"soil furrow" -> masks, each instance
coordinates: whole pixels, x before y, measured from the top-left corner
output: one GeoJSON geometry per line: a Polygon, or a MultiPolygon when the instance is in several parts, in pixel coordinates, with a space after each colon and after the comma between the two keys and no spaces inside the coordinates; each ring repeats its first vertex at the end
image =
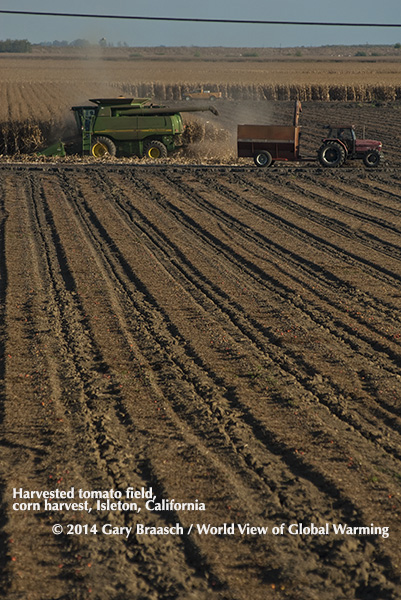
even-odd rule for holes
{"type": "MultiPolygon", "coordinates": [[[[0,188],[0,216],[13,209],[3,225],[5,257],[0,265],[0,289],[7,307],[0,315],[0,340],[6,353],[5,424],[1,435],[5,450],[0,479],[28,487],[54,487],[98,489],[152,488],[158,498],[205,502],[205,511],[164,510],[137,514],[123,511],[87,515],[87,523],[189,527],[192,523],[269,525],[345,523],[352,525],[390,525],[391,535],[304,535],[262,536],[183,534],[175,536],[132,535],[128,538],[52,537],[48,523],[67,523],[72,513],[32,514],[31,539],[22,539],[21,514],[0,525],[0,538],[15,529],[15,541],[6,543],[4,591],[11,598],[26,588],[18,573],[47,573],[39,600],[67,597],[181,599],[245,600],[251,593],[257,600],[276,599],[331,600],[334,586],[341,597],[396,600],[400,581],[398,550],[400,501],[399,472],[401,421],[399,406],[399,305],[396,261],[385,253],[397,247],[397,226],[383,207],[369,204],[365,235],[351,247],[350,219],[362,220],[363,191],[354,207],[346,197],[337,203],[333,191],[325,196],[308,176],[283,187],[277,168],[267,182],[256,169],[226,171],[147,166],[79,168],[7,172],[0,188]],[[37,543],[44,564],[36,565],[32,545],[37,543]],[[365,241],[372,251],[365,258],[365,241]],[[10,474],[18,466],[18,479],[10,474]],[[383,281],[374,274],[381,268],[383,281]]],[[[330,175],[331,185],[344,184],[345,170],[330,175]]],[[[350,177],[346,185],[358,191],[358,179],[350,177]]],[[[8,486],[4,515],[10,515],[8,486]]]]}
{"type": "Polygon", "coordinates": [[[341,197],[340,209],[350,211],[350,214],[360,215],[364,219],[369,218],[374,222],[377,220],[382,223],[384,215],[386,217],[385,224],[391,216],[401,218],[401,211],[399,207],[400,196],[394,192],[394,186],[389,185],[381,187],[377,185],[378,176],[372,177],[358,178],[356,187],[354,178],[347,177],[325,178],[322,182],[305,173],[301,176],[302,185],[305,180],[310,186],[310,190],[318,188],[319,192],[319,197],[325,198],[325,192],[329,191],[333,199],[341,197]],[[355,211],[355,206],[360,206],[362,210],[355,211]],[[377,191],[380,195],[380,201],[377,200],[378,196],[377,191]],[[377,215],[382,215],[378,220],[377,215]],[[347,200],[348,204],[344,205],[347,200]]]}
{"type": "MultiPolygon", "coordinates": [[[[368,305],[367,307],[375,306],[380,311],[384,312],[387,324],[390,318],[396,323],[399,319],[392,316],[399,310],[395,303],[386,302],[373,296],[367,290],[359,293],[343,279],[336,275],[333,270],[319,264],[319,268],[305,260],[302,256],[293,254],[283,251],[283,246],[273,243],[265,237],[263,240],[263,249],[270,249],[273,257],[281,257],[288,270],[288,264],[292,264],[298,274],[304,270],[308,275],[302,280],[293,273],[292,276],[293,281],[302,284],[302,287],[307,288],[316,295],[320,295],[318,289],[307,281],[312,277],[321,285],[322,283],[328,289],[341,291],[340,296],[336,295],[334,300],[330,300],[331,307],[339,308],[342,313],[345,309],[344,297],[348,297],[353,306],[357,302],[368,305]]],[[[359,324],[363,323],[368,329],[374,329],[375,326],[363,319],[363,310],[360,314],[354,308],[353,313],[354,318],[359,324]]],[[[236,204],[240,199],[239,205],[243,202],[232,190],[224,189],[223,192],[229,200],[236,204]]],[[[394,341],[394,337],[389,335],[387,336],[385,331],[376,331],[382,337],[387,337],[390,341],[394,341]]],[[[250,208],[252,212],[255,207],[248,202],[245,208],[250,208]]],[[[203,177],[203,183],[208,184],[208,179],[203,177]]],[[[211,181],[209,185],[215,187],[216,183],[211,181]]],[[[349,309],[347,307],[347,313],[349,314],[349,309]]],[[[326,303],[328,298],[326,293],[326,303]]]]}
{"type": "MultiPolygon", "coordinates": [[[[0,187],[0,421],[1,443],[3,446],[3,424],[5,412],[6,400],[5,367],[6,345],[6,330],[7,332],[5,307],[8,282],[8,277],[6,259],[6,242],[5,244],[7,213],[5,207],[5,198],[6,192],[2,184],[0,187]]],[[[4,497],[6,486],[6,475],[0,465],[0,571],[2,574],[0,577],[0,591],[4,596],[9,585],[9,574],[7,570],[7,565],[8,561],[7,552],[8,547],[7,540],[7,511],[4,497]]]]}
{"type": "MultiPolygon", "coordinates": [[[[361,430],[361,422],[354,415],[348,414],[348,410],[344,412],[345,401],[343,400],[338,407],[336,402],[331,404],[332,410],[342,419],[349,419],[353,426],[361,430]]],[[[388,403],[387,408],[390,412],[388,415],[376,402],[371,409],[373,413],[380,412],[384,414],[384,420],[388,426],[395,430],[399,429],[399,425],[395,419],[391,415],[391,411],[397,413],[399,411],[388,403]]],[[[368,439],[377,441],[377,432],[370,424],[372,417],[368,414],[364,414],[366,419],[365,428],[362,427],[362,431],[364,431],[368,439]]],[[[319,391],[315,391],[320,387],[316,385],[316,381],[311,382],[312,377],[308,375],[306,378],[299,375],[298,371],[294,371],[297,377],[305,386],[304,380],[306,379],[306,389],[310,390],[319,395],[319,391]]],[[[384,446],[390,453],[394,453],[397,457],[399,455],[396,444],[387,442],[386,440],[382,440],[384,446]]],[[[333,387],[333,391],[339,398],[343,398],[344,391],[338,383],[332,382],[333,387]]],[[[346,395],[352,402],[357,404],[361,402],[361,398],[349,391],[346,395]]],[[[309,373],[315,374],[315,369],[310,366],[305,370],[309,373]]],[[[364,397],[362,405],[365,413],[365,409],[366,397],[364,397]]],[[[365,379],[365,370],[361,369],[363,379],[365,379]]],[[[302,359],[296,356],[298,364],[302,359]]],[[[294,374],[293,367],[290,373],[294,374]]],[[[328,403],[326,398],[325,403],[328,403]]],[[[326,383],[330,381],[329,378],[326,383]]]]}
{"type": "MultiPolygon", "coordinates": [[[[84,387],[87,416],[84,429],[88,439],[87,445],[97,447],[108,477],[112,480],[114,489],[123,489],[132,484],[137,490],[142,486],[155,489],[159,494],[163,494],[163,487],[159,484],[157,475],[142,466],[149,451],[149,443],[138,430],[138,423],[134,425],[123,393],[120,388],[124,387],[123,380],[105,360],[97,341],[94,336],[92,323],[86,318],[87,303],[98,302],[96,293],[92,298],[83,298],[77,287],[76,274],[69,268],[69,261],[83,242],[78,239],[75,246],[67,254],[72,229],[62,224],[62,217],[58,216],[57,225],[54,220],[56,206],[58,210],[59,197],[55,197],[53,191],[46,185],[46,196],[42,195],[42,200],[46,199],[47,209],[46,219],[50,230],[57,239],[57,256],[63,256],[64,279],[74,291],[72,300],[69,306],[64,298],[59,297],[59,304],[64,304],[64,313],[69,313],[68,320],[64,324],[64,333],[69,347],[73,348],[72,360],[84,387]],[[121,469],[123,463],[128,471],[134,473],[129,480],[121,469]],[[131,449],[130,437],[135,439],[135,451],[131,449]],[[145,480],[140,476],[146,472],[151,479],[145,480]],[[62,243],[58,235],[64,236],[62,243]],[[51,210],[48,202],[52,203],[51,210]]],[[[155,547],[147,538],[139,540],[134,535],[127,548],[123,541],[117,557],[110,564],[110,558],[103,556],[101,562],[106,562],[111,570],[115,561],[134,562],[138,565],[137,578],[145,582],[148,595],[155,589],[159,598],[168,597],[170,588],[181,588],[183,575],[190,576],[190,570],[183,565],[178,567],[181,561],[176,552],[182,554],[183,546],[187,548],[188,563],[193,563],[194,547],[183,538],[177,537],[177,545],[169,544],[165,550],[164,545],[158,549],[158,564],[178,564],[169,576],[161,578],[156,575],[154,560],[155,547]]],[[[124,520],[126,524],[138,521],[127,515],[117,516],[116,522],[124,520]]],[[[191,586],[197,588],[200,582],[192,577],[191,586]]],[[[128,594],[130,587],[129,581],[123,581],[128,594]]],[[[105,317],[100,312],[96,320],[104,321],[105,317]]],[[[171,519],[170,515],[161,514],[158,518],[171,519]]],[[[207,573],[208,565],[204,564],[203,577],[207,573]]],[[[99,323],[101,328],[106,327],[106,323],[99,323]]],[[[115,324],[109,323],[109,327],[115,328],[115,324]]],[[[213,579],[211,572],[209,578],[213,579]]]]}
{"type": "MultiPolygon", "coordinates": [[[[292,296],[291,290],[287,288],[286,293],[287,291],[286,298],[288,301],[288,296],[292,296]]],[[[398,355],[395,355],[394,358],[395,358],[397,362],[399,359],[398,355]]],[[[216,242],[219,247],[219,243],[215,238],[214,242],[215,244],[216,242]]],[[[233,257],[233,253],[231,253],[231,261],[233,257]]],[[[337,321],[336,325],[338,328],[338,324],[339,324],[337,321]]],[[[352,330],[350,327],[350,332],[352,332],[352,330]]],[[[271,280],[271,277],[269,277],[269,280],[271,280]]],[[[259,273],[258,273],[259,275],[261,274],[259,273]]],[[[268,285],[268,283],[265,284],[268,285]]],[[[199,236],[199,233],[198,234],[199,236]]],[[[243,269],[243,266],[242,267],[243,269]]]]}
{"type": "MultiPolygon", "coordinates": [[[[328,297],[327,291],[323,294],[314,286],[310,285],[306,278],[299,279],[299,267],[296,274],[292,274],[292,280],[301,285],[303,290],[307,289],[315,296],[330,304],[330,312],[323,307],[319,305],[319,315],[313,314],[310,308],[304,308],[315,320],[320,318],[320,324],[330,328],[333,335],[337,335],[339,326],[345,333],[340,337],[344,342],[348,337],[351,347],[355,344],[351,339],[358,338],[373,348],[375,354],[379,348],[388,354],[395,363],[393,372],[397,372],[400,359],[399,351],[395,343],[397,339],[391,334],[387,334],[383,327],[377,327],[362,316],[375,304],[380,306],[381,302],[377,302],[375,298],[369,298],[365,292],[361,293],[346,286],[346,282],[337,279],[336,283],[341,292],[340,300],[336,295],[333,300],[328,297]],[[330,326],[332,308],[335,308],[350,318],[351,312],[343,300],[348,296],[353,305],[352,315],[356,323],[350,326],[338,319],[330,326]],[[355,302],[361,302],[361,311],[355,309],[355,302]],[[366,335],[359,329],[361,325],[369,331],[366,335]],[[378,336],[374,341],[371,337],[371,332],[375,332],[378,336]],[[388,342],[383,344],[383,338],[387,338],[388,342]]],[[[396,327],[397,320],[394,314],[398,311],[394,304],[386,305],[380,309],[384,312],[386,325],[392,319],[396,327]]],[[[277,246],[272,247],[272,256],[282,256],[285,265],[282,271],[288,271],[288,262],[293,262],[295,267],[297,263],[277,246]]],[[[321,270],[314,269],[312,272],[318,282],[326,284],[327,289],[333,290],[333,283],[336,279],[331,272],[327,281],[322,280],[321,270]]],[[[236,202],[237,196],[228,191],[224,190],[231,201],[236,202]]],[[[272,245],[266,243],[265,248],[272,245]]],[[[296,297],[292,300],[296,304],[296,297]]],[[[285,293],[288,294],[289,288],[285,293]]],[[[305,265],[302,266],[306,270],[305,265]]]]}
{"type": "MultiPolygon", "coordinates": [[[[336,240],[331,241],[327,238],[323,238],[312,231],[308,230],[282,216],[278,215],[267,209],[259,207],[255,212],[262,213],[266,220],[272,222],[277,226],[287,233],[302,241],[308,239],[310,244],[317,249],[323,252],[338,255],[343,262],[348,262],[353,265],[361,265],[367,273],[387,283],[392,283],[395,287],[399,286],[400,273],[390,268],[385,267],[382,262],[380,266],[372,260],[366,258],[362,250],[357,253],[344,247],[339,246],[336,240]]],[[[282,193],[278,193],[262,185],[247,181],[250,186],[261,194],[266,201],[267,197],[275,204],[289,209],[292,213],[307,217],[306,226],[309,220],[313,220],[313,211],[305,210],[282,193]]],[[[319,213],[315,213],[316,222],[326,228],[333,228],[332,221],[328,221],[319,213]]],[[[351,231],[351,234],[347,234],[345,237],[353,239],[353,243],[356,242],[355,233],[351,231]]],[[[248,204],[249,208],[255,211],[255,207],[248,204]]],[[[242,202],[246,204],[248,203],[242,198],[242,202]]],[[[371,250],[377,251],[377,248],[371,248],[371,250]]],[[[385,253],[392,256],[391,252],[385,253]]]]}
{"type": "MultiPolygon", "coordinates": [[[[144,232],[146,228],[144,227],[143,227],[140,229],[144,232]]],[[[135,221],[139,220],[137,218],[136,217],[135,221]]],[[[149,234],[149,230],[147,234],[148,236],[149,234]]],[[[108,192],[111,193],[111,190],[108,192]]],[[[137,215],[138,217],[138,212],[137,215]]],[[[116,202],[116,199],[115,200],[116,202]]]]}
{"type": "MultiPolygon", "coordinates": [[[[321,222],[327,227],[339,232],[346,237],[354,237],[367,245],[371,245],[373,249],[380,249],[382,253],[398,254],[400,249],[397,245],[401,231],[401,227],[394,220],[390,221],[370,214],[366,210],[362,212],[353,208],[358,201],[358,195],[350,195],[352,207],[338,201],[339,196],[338,187],[333,193],[333,199],[329,197],[328,186],[323,187],[321,192],[313,191],[313,184],[302,181],[296,183],[292,181],[287,183],[286,190],[292,190],[296,196],[294,200],[298,205],[301,201],[304,210],[303,217],[319,223],[322,218],[322,214],[325,213],[325,220],[321,222]],[[393,232],[396,243],[388,243],[383,239],[386,235],[390,237],[393,232]],[[363,231],[368,226],[370,231],[363,231]],[[324,208],[330,209],[327,213],[324,208]],[[360,224],[359,229],[355,222],[360,224]]],[[[401,212],[396,215],[394,210],[391,217],[397,216],[401,224],[401,212]]]]}
{"type": "MultiPolygon", "coordinates": [[[[108,242],[111,247],[113,247],[114,251],[116,251],[116,243],[110,239],[107,239],[108,242]]],[[[270,446],[274,445],[273,442],[272,438],[272,434],[270,432],[270,446]]],[[[279,449],[279,453],[283,454],[283,450],[281,449],[279,449]]],[[[291,456],[291,462],[295,461],[294,460],[293,456],[292,458],[291,456]]],[[[266,437],[267,434],[266,433],[262,436],[265,437],[266,437]]],[[[327,486],[327,482],[322,485],[327,486]]],[[[92,224],[93,222],[93,214],[92,216],[92,224]]],[[[260,424],[259,427],[260,429],[260,424]]]]}
{"type": "Polygon", "coordinates": [[[41,295],[46,285],[38,265],[35,232],[31,229],[30,218],[24,186],[18,181],[8,182],[5,188],[7,208],[9,216],[5,239],[4,256],[7,272],[7,287],[5,295],[5,365],[6,383],[4,399],[4,419],[1,430],[2,458],[2,472],[8,484],[4,491],[4,508],[7,518],[5,529],[8,533],[7,540],[7,569],[8,579],[7,592],[17,594],[25,587],[18,574],[22,571],[29,573],[32,585],[36,588],[39,581],[44,597],[51,598],[51,594],[61,594],[67,591],[64,578],[60,578],[60,564],[64,572],[73,569],[76,564],[75,551],[67,547],[62,548],[51,534],[49,525],[43,530],[43,514],[34,511],[25,513],[13,510],[13,488],[34,489],[52,488],[56,481],[66,475],[60,457],[58,439],[62,436],[60,416],[50,407],[47,393],[51,388],[43,352],[43,336],[46,330],[46,324],[40,317],[41,295]],[[39,552],[48,569],[47,581],[42,581],[36,570],[35,550],[39,552]],[[31,539],[17,524],[22,521],[27,526],[39,532],[31,539]],[[52,577],[58,578],[57,584],[51,585],[52,577]]]}

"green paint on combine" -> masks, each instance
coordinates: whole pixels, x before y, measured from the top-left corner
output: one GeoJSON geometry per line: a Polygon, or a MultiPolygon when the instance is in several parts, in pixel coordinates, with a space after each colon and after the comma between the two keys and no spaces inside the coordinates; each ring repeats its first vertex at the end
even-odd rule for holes
{"type": "Polygon", "coordinates": [[[39,156],[58,156],[65,157],[66,155],[65,144],[61,141],[58,142],[41,151],[36,154],[39,156]]]}
{"type": "MultiPolygon", "coordinates": [[[[215,108],[211,106],[188,108],[188,106],[180,107],[170,107],[153,104],[149,98],[130,98],[121,97],[117,98],[90,99],[91,105],[72,106],[80,136],[81,151],[83,155],[91,155],[97,158],[112,156],[146,156],[153,159],[163,158],[182,144],[181,139],[184,128],[181,112],[209,111],[218,114],[215,108]]],[[[60,145],[64,145],[61,141],[38,154],[46,156],[66,156],[61,153],[60,145]]]]}

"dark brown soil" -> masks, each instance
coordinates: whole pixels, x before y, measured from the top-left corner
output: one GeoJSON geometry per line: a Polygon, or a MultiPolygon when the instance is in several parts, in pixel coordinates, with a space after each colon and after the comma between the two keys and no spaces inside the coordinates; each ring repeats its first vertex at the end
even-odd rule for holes
{"type": "Polygon", "coordinates": [[[245,167],[131,166],[26,166],[3,165],[0,170],[0,284],[1,399],[0,526],[3,598],[10,600],[100,599],[263,600],[400,599],[401,325],[401,178],[393,166],[370,172],[363,169],[275,168],[267,172],[245,167]],[[121,511],[14,511],[12,489],[89,490],[152,489],[159,499],[205,503],[205,510],[130,513],[121,511]],[[326,523],[389,528],[389,535],[289,535],[288,525],[324,527],[326,523]],[[268,535],[206,535],[187,531],[191,524],[224,525],[269,526],[268,535]],[[66,535],[68,524],[106,525],[134,527],[132,536],[66,535]],[[182,535],[144,535],[135,532],[136,523],[157,527],[181,524],[186,530],[182,535]],[[50,528],[57,523],[65,527],[63,535],[54,536],[50,528]],[[283,535],[273,535],[271,527],[285,525],[283,535]]]}

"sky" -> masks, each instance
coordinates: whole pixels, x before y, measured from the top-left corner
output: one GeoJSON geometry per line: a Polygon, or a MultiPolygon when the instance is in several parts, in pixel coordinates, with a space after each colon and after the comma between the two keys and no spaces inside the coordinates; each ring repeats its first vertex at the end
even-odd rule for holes
{"type": "MultiPolygon", "coordinates": [[[[12,15],[0,15],[0,40],[11,39],[28,39],[31,43],[50,42],[57,40],[72,41],[81,37],[96,44],[103,37],[111,44],[125,43],[130,46],[215,46],[238,47],[290,47],[299,46],[389,44],[401,43],[401,28],[355,27],[338,27],[225,24],[130,21],[118,20],[12,15]]],[[[401,0],[303,0],[168,0],[153,0],[149,2],[134,0],[68,0],[0,0],[0,9],[80,13],[90,13],[141,16],[202,18],[227,18],[232,19],[380,23],[401,24],[401,0]]]]}

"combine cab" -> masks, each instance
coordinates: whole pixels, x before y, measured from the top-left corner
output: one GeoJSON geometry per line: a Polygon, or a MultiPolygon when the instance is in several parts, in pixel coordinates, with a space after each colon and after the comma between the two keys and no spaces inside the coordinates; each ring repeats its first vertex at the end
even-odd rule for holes
{"type": "MultiPolygon", "coordinates": [[[[72,107],[80,135],[79,140],[82,154],[90,154],[96,158],[101,158],[109,156],[146,156],[153,159],[163,158],[181,145],[181,138],[184,128],[181,112],[209,111],[218,114],[215,108],[210,106],[192,108],[184,107],[169,107],[152,104],[150,98],[118,98],[90,99],[91,104],[72,107]]],[[[65,145],[61,142],[39,153],[46,156],[60,155],[60,149],[65,145]]]]}

